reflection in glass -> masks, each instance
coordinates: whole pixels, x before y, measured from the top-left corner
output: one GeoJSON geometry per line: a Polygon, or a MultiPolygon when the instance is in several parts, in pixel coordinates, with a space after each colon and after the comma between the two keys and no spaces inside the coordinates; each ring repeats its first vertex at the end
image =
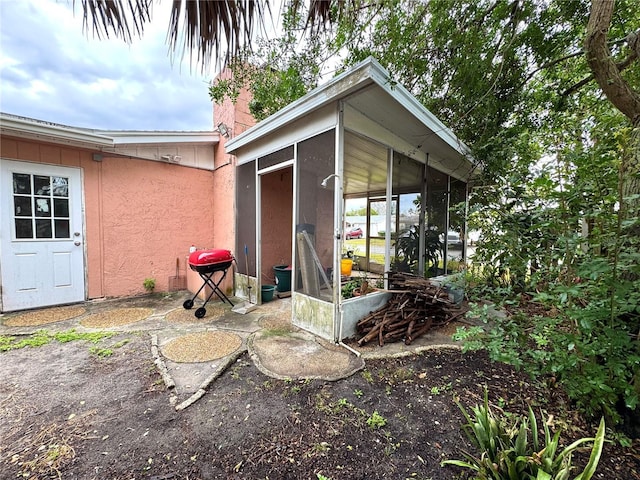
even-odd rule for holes
{"type": "Polygon", "coordinates": [[[37,217],[51,217],[50,198],[35,198],[36,206],[36,213],[35,211],[37,217]]]}
{"type": "Polygon", "coordinates": [[[31,219],[15,219],[16,238],[21,239],[29,239],[33,238],[33,227],[31,219]]]}
{"type": "Polygon", "coordinates": [[[34,178],[34,190],[36,195],[50,195],[50,176],[39,176],[35,175],[34,178]]]}
{"type": "Polygon", "coordinates": [[[430,167],[427,167],[427,201],[426,205],[427,211],[426,221],[425,240],[427,251],[430,252],[425,259],[425,270],[428,277],[440,275],[444,274],[445,262],[445,258],[444,254],[445,246],[445,240],[448,212],[448,185],[449,179],[447,175],[430,167]]]}
{"type": "Polygon", "coordinates": [[[51,182],[53,187],[52,192],[53,196],[68,197],[68,178],[64,177],[52,177],[51,182]]]}
{"type": "Polygon", "coordinates": [[[70,238],[69,220],[56,219],[54,220],[55,232],[55,238],[70,238]]]}
{"type": "Polygon", "coordinates": [[[447,258],[448,262],[447,269],[449,273],[453,272],[459,267],[459,263],[465,256],[466,243],[465,238],[466,227],[465,223],[466,209],[466,183],[451,177],[450,184],[450,191],[449,226],[447,234],[447,258]]]}
{"type": "Polygon", "coordinates": [[[63,199],[53,198],[54,210],[54,217],[62,217],[69,218],[69,203],[68,199],[63,199]]]}
{"type": "Polygon", "coordinates": [[[36,238],[53,238],[52,231],[52,227],[50,219],[36,219],[36,238]]]}
{"type": "Polygon", "coordinates": [[[13,176],[13,192],[17,194],[30,194],[31,190],[30,175],[26,174],[22,174],[14,173],[13,176]]]}
{"type": "Polygon", "coordinates": [[[14,196],[14,212],[15,216],[31,216],[32,214],[31,201],[31,197],[14,196]]]}

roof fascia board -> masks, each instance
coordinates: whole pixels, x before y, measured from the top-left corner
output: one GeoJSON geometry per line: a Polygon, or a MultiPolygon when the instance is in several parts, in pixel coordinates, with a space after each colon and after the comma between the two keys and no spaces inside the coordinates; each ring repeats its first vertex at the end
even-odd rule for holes
{"type": "Polygon", "coordinates": [[[417,119],[459,153],[471,158],[471,151],[465,144],[456,137],[454,133],[421,104],[407,89],[400,84],[391,85],[390,74],[374,57],[369,57],[352,68],[331,80],[324,85],[315,89],[270,117],[225,144],[227,153],[232,153],[239,148],[267,134],[273,130],[280,128],[301,116],[326,103],[341,99],[372,82],[377,84],[417,119]]]}
{"type": "Polygon", "coordinates": [[[379,68],[371,69],[371,78],[375,82],[407,110],[417,119],[459,153],[466,156],[471,156],[471,151],[461,140],[432,113],[421,104],[414,95],[409,92],[405,87],[400,84],[390,85],[390,74],[376,61],[376,63],[379,68]]]}
{"type": "Polygon", "coordinates": [[[183,144],[217,144],[219,141],[219,133],[212,131],[187,131],[183,132],[177,131],[105,131],[101,132],[113,139],[115,145],[153,145],[174,144],[178,143],[183,144]]]}
{"type": "Polygon", "coordinates": [[[243,148],[235,150],[238,160],[238,165],[244,164],[262,156],[267,155],[273,152],[302,141],[334,128],[337,122],[337,118],[336,109],[330,105],[326,105],[309,113],[296,121],[294,128],[286,129],[276,135],[270,134],[262,137],[243,148]]]}
{"type": "Polygon", "coordinates": [[[98,147],[110,147],[114,145],[114,140],[105,135],[96,133],[92,131],[84,130],[60,125],[50,124],[29,119],[15,118],[10,116],[0,115],[0,130],[2,134],[15,136],[25,138],[38,139],[60,143],[88,145],[93,148],[98,147]]]}
{"type": "Polygon", "coordinates": [[[257,124],[245,132],[225,144],[226,153],[231,153],[265,135],[286,125],[316,109],[337,100],[370,83],[371,79],[370,69],[378,63],[370,57],[353,68],[339,75],[322,86],[318,87],[276,113],[257,124]]]}

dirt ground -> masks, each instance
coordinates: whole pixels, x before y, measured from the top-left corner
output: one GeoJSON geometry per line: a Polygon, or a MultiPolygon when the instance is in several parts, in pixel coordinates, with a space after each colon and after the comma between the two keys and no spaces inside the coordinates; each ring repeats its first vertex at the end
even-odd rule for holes
{"type": "MultiPolygon", "coordinates": [[[[480,404],[485,386],[489,389],[492,404],[513,413],[524,413],[529,403],[555,416],[554,429],[564,426],[562,419],[571,418],[572,429],[565,428],[563,443],[568,444],[573,438],[595,434],[595,430],[570,412],[561,394],[537,389],[528,378],[503,365],[493,364],[482,354],[464,354],[454,349],[429,352],[404,358],[367,361],[366,369],[340,381],[281,381],[264,376],[244,354],[219,378],[199,401],[181,412],[169,405],[169,396],[153,362],[148,334],[127,333],[103,341],[105,347],[128,340],[110,356],[103,357],[91,352],[91,344],[80,341],[52,344],[0,353],[0,478],[5,479],[199,479],[462,479],[471,477],[457,467],[440,467],[441,460],[461,458],[461,450],[473,451],[459,428],[464,420],[453,400],[458,397],[465,405],[480,404]]],[[[626,450],[607,444],[595,479],[640,479],[639,450],[626,450]]],[[[585,462],[584,454],[576,462],[585,462]]]]}

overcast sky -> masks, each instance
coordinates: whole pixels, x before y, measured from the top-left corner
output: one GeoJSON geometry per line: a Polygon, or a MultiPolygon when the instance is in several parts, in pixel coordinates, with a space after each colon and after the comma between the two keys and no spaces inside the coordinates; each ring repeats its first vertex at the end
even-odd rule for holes
{"type": "Polygon", "coordinates": [[[146,28],[143,39],[135,37],[132,46],[114,38],[100,40],[83,32],[80,4],[73,13],[70,0],[0,0],[0,111],[13,114],[71,126],[112,130],[213,130],[212,103],[208,94],[208,84],[212,75],[202,75],[199,66],[190,67],[189,58],[175,60],[173,67],[165,40],[169,17],[169,1],[154,5],[153,20],[146,28]]]}

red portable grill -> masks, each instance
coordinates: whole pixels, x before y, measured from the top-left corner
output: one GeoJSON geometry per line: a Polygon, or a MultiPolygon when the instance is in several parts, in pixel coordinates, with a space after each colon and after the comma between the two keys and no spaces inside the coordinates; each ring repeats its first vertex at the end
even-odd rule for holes
{"type": "Polygon", "coordinates": [[[186,300],[183,304],[184,309],[191,309],[194,304],[194,300],[207,284],[212,290],[202,306],[195,311],[196,318],[203,318],[206,313],[205,306],[215,293],[222,302],[227,301],[233,308],[233,304],[219,287],[220,284],[226,276],[228,268],[232,265],[234,258],[232,254],[229,250],[221,249],[210,249],[208,250],[198,250],[190,254],[188,261],[190,268],[198,273],[204,281],[201,287],[195,294],[192,299],[186,300]],[[223,273],[215,282],[213,278],[218,271],[223,273]]]}

